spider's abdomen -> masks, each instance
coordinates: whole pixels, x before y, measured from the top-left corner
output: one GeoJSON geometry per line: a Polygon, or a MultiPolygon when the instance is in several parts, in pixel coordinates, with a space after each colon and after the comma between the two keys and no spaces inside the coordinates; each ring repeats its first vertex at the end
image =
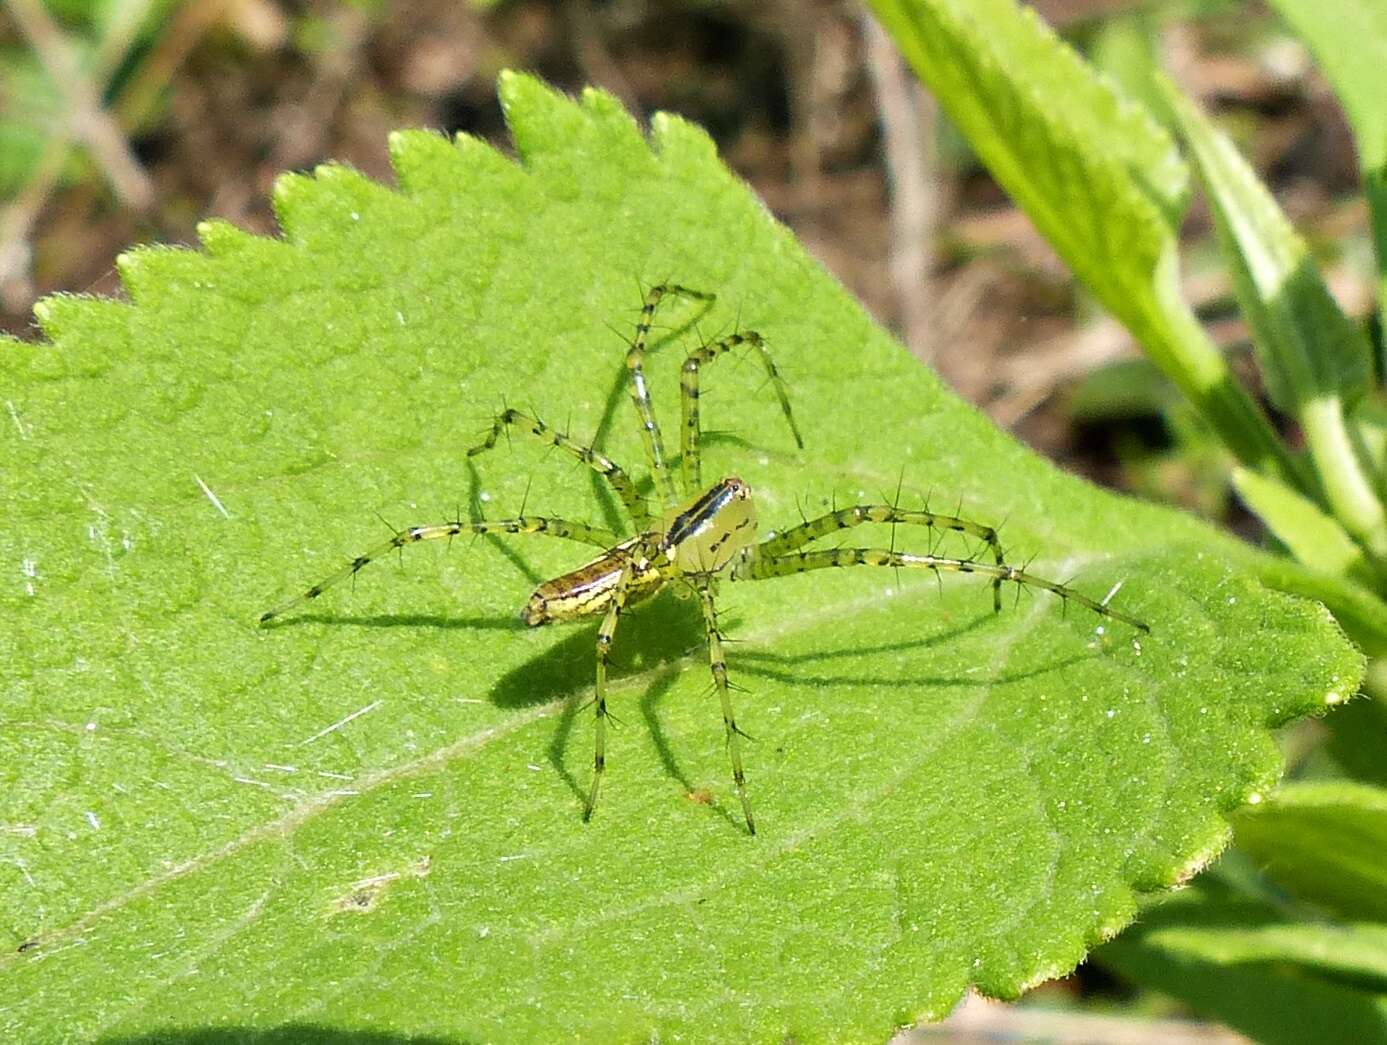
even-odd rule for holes
{"type": "Polygon", "coordinates": [[[655,593],[666,581],[664,574],[646,559],[637,545],[650,539],[650,534],[629,539],[581,567],[539,585],[532,594],[521,612],[521,618],[528,626],[535,627],[550,623],[570,621],[605,613],[611,603],[623,569],[630,565],[634,565],[634,575],[628,583],[626,601],[628,605],[655,593]]]}

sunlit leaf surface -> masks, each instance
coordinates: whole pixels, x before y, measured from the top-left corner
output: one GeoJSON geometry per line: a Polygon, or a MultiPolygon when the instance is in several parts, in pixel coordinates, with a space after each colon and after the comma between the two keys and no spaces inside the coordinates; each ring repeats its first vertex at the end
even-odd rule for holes
{"type": "MultiPolygon", "coordinates": [[[[1188,876],[1226,841],[1225,811],[1274,785],[1280,763],[1267,728],[1352,693],[1361,663],[1321,606],[1267,591],[1234,564],[1250,557],[1188,517],[1116,498],[1055,470],[963,405],[874,324],[718,162],[704,134],[674,118],[656,118],[650,143],[607,96],[572,102],[510,75],[501,90],[520,160],[420,132],[395,137],[396,190],[337,167],[279,182],[280,241],[207,225],[202,251],[140,249],[121,265],[131,302],[51,298],[39,312],[50,345],[3,345],[0,709],[1,1026],[10,1040],[296,1026],[475,1039],[886,1037],[893,1026],[947,1012],[970,982],[1004,997],[1070,967],[1133,916],[1135,894],[1188,876]],[[381,540],[384,528],[474,513],[548,512],[601,524],[619,519],[582,468],[519,440],[468,467],[463,456],[504,400],[531,408],[638,471],[642,452],[624,389],[623,343],[645,284],[668,277],[721,295],[711,312],[672,307],[651,366],[658,404],[673,432],[680,347],[737,323],[765,334],[789,382],[808,447],[796,452],[756,366],[721,363],[704,377],[709,474],[738,474],[755,488],[764,530],[841,503],[890,495],[1000,524],[1009,555],[1078,588],[1150,621],[1150,636],[1025,592],[994,616],[985,582],[859,569],[722,587],[741,720],[761,835],[743,833],[693,604],[667,595],[632,612],[619,633],[609,783],[593,823],[578,819],[591,753],[592,626],[526,630],[515,614],[535,580],[581,563],[589,550],[545,540],[408,548],[402,567],[379,563],[276,627],[257,628],[255,615],[381,540]]],[[[877,528],[861,542],[928,549],[929,534],[877,528]]]]}

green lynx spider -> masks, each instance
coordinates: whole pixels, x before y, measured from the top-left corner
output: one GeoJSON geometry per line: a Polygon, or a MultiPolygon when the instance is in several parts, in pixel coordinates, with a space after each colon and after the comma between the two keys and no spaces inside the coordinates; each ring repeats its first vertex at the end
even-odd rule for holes
{"type": "Polygon", "coordinates": [[[601,617],[596,639],[595,736],[594,772],[582,815],[586,822],[595,809],[605,770],[608,658],[620,616],[627,607],[677,580],[695,593],[704,617],[712,681],[720,700],[733,777],[750,834],[756,832],[746,788],[740,741],[746,734],[736,725],[715,602],[718,575],[733,581],[762,580],[824,568],[862,565],[979,574],[990,577],[995,611],[1001,608],[1000,589],[1004,581],[1043,589],[1145,632],[1148,625],[1070,588],[1006,563],[996,530],[966,519],[889,504],[863,504],[836,510],[783,531],[771,531],[758,544],[751,488],[736,477],[724,477],[705,489],[700,479],[700,368],[741,345],[751,346],[761,358],[797,446],[804,447],[782,380],[760,335],[748,330],[699,346],[688,353],[681,373],[681,495],[669,465],[643,370],[647,341],[659,302],[670,295],[711,303],[714,295],[666,283],[647,292],[626,359],[630,394],[639,418],[646,459],[664,510],[656,517],[628,473],[592,447],[580,444],[532,415],[509,408],[496,417],[486,440],[466,452],[470,458],[495,447],[501,435],[514,430],[566,452],[602,476],[625,506],[636,532],[628,538],[578,522],[543,516],[411,526],[281,606],[261,614],[264,623],[316,597],[383,555],[409,544],[467,534],[541,534],[599,546],[605,551],[589,563],[537,587],[520,615],[531,626],[601,617]],[[876,548],[803,549],[815,540],[863,524],[897,524],[962,533],[986,544],[993,562],[876,548]]]}

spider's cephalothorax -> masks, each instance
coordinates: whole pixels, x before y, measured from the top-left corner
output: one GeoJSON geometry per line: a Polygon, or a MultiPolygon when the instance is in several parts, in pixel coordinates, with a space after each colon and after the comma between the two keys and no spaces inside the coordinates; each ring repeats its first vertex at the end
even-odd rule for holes
{"type": "Polygon", "coordinates": [[[757,526],[750,488],[739,479],[729,476],[666,514],[662,529],[649,531],[627,539],[586,564],[538,586],[520,614],[530,627],[603,614],[612,603],[625,568],[632,571],[626,582],[625,597],[627,606],[653,594],[672,578],[692,576],[707,577],[727,566],[739,553],[754,543],[757,526]]]}
{"type": "Polygon", "coordinates": [[[605,770],[608,664],[610,647],[623,609],[676,581],[696,594],[705,620],[711,675],[720,701],[733,776],[749,832],[756,832],[745,784],[738,728],[733,710],[715,603],[714,577],[737,581],[760,580],[818,569],[862,565],[979,574],[990,578],[994,609],[1000,609],[1000,587],[1005,582],[1040,588],[1146,632],[1147,624],[1070,588],[1007,564],[995,529],[963,518],[888,504],[862,504],[836,510],[757,541],[756,515],[750,487],[730,476],[704,489],[700,481],[699,370],[738,346],[749,345],[761,358],[797,446],[804,448],[782,381],[760,334],[746,330],[690,350],[681,372],[681,451],[679,473],[683,501],[668,463],[643,372],[647,339],[659,301],[671,294],[710,303],[714,296],[667,283],[648,291],[626,358],[630,390],[661,510],[654,515],[628,473],[595,449],[577,442],[533,416],[509,408],[496,417],[484,442],[468,451],[469,457],[494,449],[502,433],[517,431],[570,454],[603,477],[626,507],[635,534],[624,538],[610,531],[555,517],[523,515],[505,520],[460,521],[409,527],[290,601],[261,615],[263,623],[310,599],[390,551],[417,542],[469,534],[546,534],[602,547],[603,554],[572,571],[538,586],[523,609],[520,617],[530,626],[600,617],[596,640],[595,744],[594,773],[584,808],[584,821],[593,814],[605,770]],[[908,525],[963,534],[984,543],[991,559],[949,557],[879,548],[805,549],[820,538],[864,524],[908,525]]]}

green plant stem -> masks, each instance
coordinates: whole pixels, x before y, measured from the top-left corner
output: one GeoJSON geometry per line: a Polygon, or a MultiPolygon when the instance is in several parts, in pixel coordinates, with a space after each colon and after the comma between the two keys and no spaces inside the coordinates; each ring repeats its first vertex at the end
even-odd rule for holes
{"type": "MultiPolygon", "coordinates": [[[[1369,170],[1364,172],[1364,194],[1367,200],[1370,220],[1377,261],[1378,281],[1378,308],[1382,329],[1387,332],[1387,167],[1376,170],[1369,170]]],[[[1382,333],[1380,337],[1387,337],[1387,333],[1382,333]]]]}
{"type": "Polygon", "coordinates": [[[1342,402],[1336,397],[1331,396],[1311,400],[1301,409],[1299,417],[1311,456],[1322,480],[1331,508],[1351,535],[1357,539],[1373,561],[1379,575],[1384,575],[1384,565],[1387,561],[1387,514],[1357,456],[1343,415],[1342,402]]]}
{"type": "Polygon", "coordinates": [[[1173,248],[1163,260],[1155,281],[1161,308],[1148,327],[1162,335],[1159,341],[1149,336],[1144,339],[1144,346],[1151,357],[1210,422],[1240,462],[1270,477],[1277,478],[1324,505],[1324,493],[1311,470],[1289,456],[1264,414],[1243,387],[1237,383],[1223,357],[1180,296],[1176,275],[1177,263],[1173,248]]]}

